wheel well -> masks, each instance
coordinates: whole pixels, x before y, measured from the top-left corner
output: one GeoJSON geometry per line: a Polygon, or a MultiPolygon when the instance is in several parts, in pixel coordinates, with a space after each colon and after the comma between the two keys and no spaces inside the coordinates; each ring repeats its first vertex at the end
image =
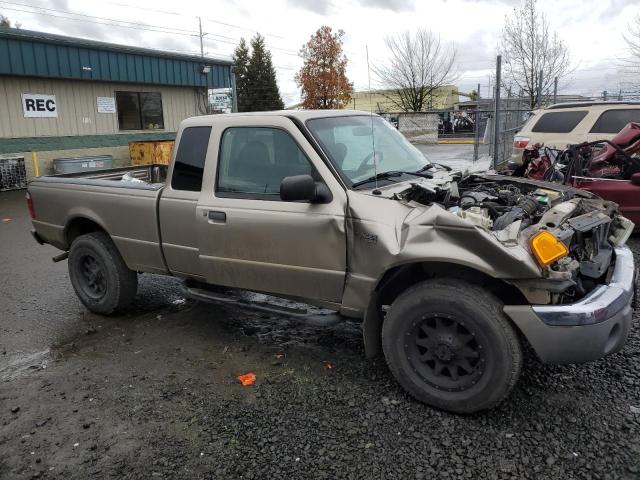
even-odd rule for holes
{"type": "Polygon", "coordinates": [[[444,277],[458,279],[481,286],[489,291],[507,305],[519,305],[528,303],[522,293],[514,286],[502,280],[494,278],[480,271],[461,265],[442,262],[421,262],[395,267],[386,272],[376,288],[379,298],[379,305],[388,305],[401,293],[418,282],[433,278],[440,278],[444,277]]]}
{"type": "Polygon", "coordinates": [[[94,221],[83,217],[77,217],[70,221],[65,228],[65,240],[67,248],[69,248],[74,240],[78,237],[82,235],[98,231],[102,232],[106,231],[101,226],[94,221]]]}
{"type": "Polygon", "coordinates": [[[395,267],[386,272],[371,296],[363,322],[363,334],[366,356],[370,358],[381,352],[382,345],[381,340],[382,325],[384,318],[382,306],[391,304],[406,289],[422,281],[434,278],[451,278],[458,279],[481,286],[493,294],[505,304],[510,305],[523,305],[528,303],[522,293],[515,287],[502,280],[494,278],[484,273],[462,265],[442,262],[421,262],[395,267]]]}

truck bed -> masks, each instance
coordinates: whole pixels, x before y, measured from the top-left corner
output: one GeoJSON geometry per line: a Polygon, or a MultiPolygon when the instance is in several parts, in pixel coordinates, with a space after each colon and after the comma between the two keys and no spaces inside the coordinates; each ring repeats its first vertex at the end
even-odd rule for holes
{"type": "Polygon", "coordinates": [[[162,255],[158,222],[158,204],[167,174],[167,165],[150,164],[141,166],[123,167],[85,172],[39,177],[30,182],[28,190],[33,202],[35,214],[33,224],[39,238],[63,250],[69,250],[72,232],[85,228],[88,222],[109,234],[116,245],[129,268],[139,271],[167,273],[162,255]],[[134,180],[122,179],[126,175],[134,180]]]}
{"type": "Polygon", "coordinates": [[[112,187],[158,189],[164,186],[167,174],[167,165],[161,164],[149,164],[147,165],[131,166],[64,174],[39,177],[38,181],[57,183],[94,185],[112,187]],[[127,175],[144,182],[144,184],[133,181],[129,181],[123,180],[123,176],[127,175]]]}

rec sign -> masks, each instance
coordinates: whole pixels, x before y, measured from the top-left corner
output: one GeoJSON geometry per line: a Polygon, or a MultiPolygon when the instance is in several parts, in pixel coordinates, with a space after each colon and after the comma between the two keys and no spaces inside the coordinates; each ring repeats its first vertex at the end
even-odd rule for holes
{"type": "Polygon", "coordinates": [[[45,118],[58,117],[56,99],[55,95],[35,94],[22,94],[22,101],[24,116],[26,118],[45,118]]]}

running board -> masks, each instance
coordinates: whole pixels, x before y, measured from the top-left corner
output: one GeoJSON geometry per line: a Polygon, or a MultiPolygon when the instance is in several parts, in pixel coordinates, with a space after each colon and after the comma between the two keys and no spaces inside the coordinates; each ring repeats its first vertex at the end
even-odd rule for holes
{"type": "MultiPolygon", "coordinates": [[[[249,298],[243,298],[253,293],[230,289],[226,291],[212,291],[208,289],[183,284],[182,289],[185,296],[195,300],[211,303],[231,305],[272,314],[281,315],[293,319],[298,320],[309,325],[318,326],[332,326],[344,321],[345,317],[333,310],[321,309],[317,309],[325,313],[311,313],[304,308],[304,304],[296,304],[303,308],[293,308],[264,301],[252,300],[249,298]]],[[[256,295],[273,298],[268,296],[259,294],[254,294],[256,295]]]]}

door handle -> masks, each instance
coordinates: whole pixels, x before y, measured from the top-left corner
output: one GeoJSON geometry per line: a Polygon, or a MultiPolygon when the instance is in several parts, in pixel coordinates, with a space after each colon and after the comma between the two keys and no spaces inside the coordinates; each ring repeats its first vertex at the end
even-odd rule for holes
{"type": "Polygon", "coordinates": [[[209,211],[208,214],[208,219],[216,223],[225,223],[226,221],[226,214],[225,212],[217,211],[209,211]]]}

